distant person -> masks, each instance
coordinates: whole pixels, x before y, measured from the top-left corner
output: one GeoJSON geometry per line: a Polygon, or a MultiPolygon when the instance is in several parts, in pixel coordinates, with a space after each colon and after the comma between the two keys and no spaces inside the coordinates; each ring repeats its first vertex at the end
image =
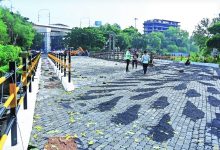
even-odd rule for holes
{"type": "Polygon", "coordinates": [[[145,49],[144,53],[141,58],[141,63],[142,61],[143,66],[144,76],[146,74],[148,65],[149,64],[150,56],[148,55],[146,50],[145,49]]]}
{"type": "Polygon", "coordinates": [[[136,69],[137,69],[137,64],[138,60],[137,62],[138,58],[138,54],[136,49],[133,54],[132,65],[132,69],[134,69],[134,64],[136,69]]]}
{"type": "Polygon", "coordinates": [[[189,66],[190,64],[190,60],[189,57],[185,63],[186,66],[189,66]]]}
{"type": "Polygon", "coordinates": [[[129,64],[131,60],[131,48],[130,48],[126,51],[124,59],[126,62],[126,72],[130,71],[129,70],[129,64]]]}

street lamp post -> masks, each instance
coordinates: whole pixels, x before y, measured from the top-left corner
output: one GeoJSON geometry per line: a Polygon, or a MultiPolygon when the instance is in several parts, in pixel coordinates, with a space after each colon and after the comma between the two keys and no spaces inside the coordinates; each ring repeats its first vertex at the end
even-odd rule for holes
{"type": "Polygon", "coordinates": [[[48,9],[42,9],[38,10],[38,22],[39,24],[40,15],[40,11],[48,11],[48,16],[49,24],[50,26],[50,10],[48,9]]]}
{"type": "Polygon", "coordinates": [[[135,29],[136,27],[136,22],[138,19],[139,18],[134,18],[135,24],[135,29]]]}

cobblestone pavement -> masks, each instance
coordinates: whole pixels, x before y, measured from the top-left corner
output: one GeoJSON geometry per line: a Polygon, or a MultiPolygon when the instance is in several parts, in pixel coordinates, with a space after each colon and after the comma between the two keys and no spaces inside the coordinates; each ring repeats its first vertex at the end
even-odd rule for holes
{"type": "Polygon", "coordinates": [[[50,136],[64,136],[69,135],[74,136],[77,140],[78,149],[116,150],[123,149],[147,150],[154,149],[169,149],[182,150],[193,149],[204,150],[219,149],[220,143],[220,82],[219,77],[215,76],[214,70],[209,67],[190,66],[186,67],[181,64],[159,64],[149,69],[147,75],[143,76],[141,68],[125,73],[125,64],[83,57],[74,57],[73,60],[73,79],[79,88],[72,92],[65,92],[62,87],[59,80],[55,76],[47,60],[42,59],[42,78],[35,112],[33,129],[30,141],[30,145],[35,145],[41,150],[50,136]]]}

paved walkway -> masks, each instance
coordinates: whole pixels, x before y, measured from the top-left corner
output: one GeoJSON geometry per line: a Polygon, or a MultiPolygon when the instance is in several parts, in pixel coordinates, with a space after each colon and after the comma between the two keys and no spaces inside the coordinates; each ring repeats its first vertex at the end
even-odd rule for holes
{"type": "Polygon", "coordinates": [[[125,64],[118,63],[84,57],[73,57],[73,75],[73,79],[79,88],[70,93],[64,91],[59,80],[55,76],[52,69],[46,59],[42,59],[42,79],[35,111],[34,122],[30,144],[42,149],[48,138],[52,136],[62,136],[71,135],[77,138],[78,149],[113,149],[117,150],[122,149],[141,149],[145,150],[152,149],[173,149],[177,150],[188,149],[219,149],[220,143],[220,80],[216,77],[213,69],[208,67],[191,66],[186,67],[181,64],[158,64],[154,67],[149,69],[147,76],[143,76],[141,67],[128,73],[124,73],[125,64]]]}

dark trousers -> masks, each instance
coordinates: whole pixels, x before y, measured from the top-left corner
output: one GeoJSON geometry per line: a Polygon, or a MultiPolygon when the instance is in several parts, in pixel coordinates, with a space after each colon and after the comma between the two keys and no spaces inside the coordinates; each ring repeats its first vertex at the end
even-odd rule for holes
{"type": "Polygon", "coordinates": [[[134,68],[134,64],[137,69],[137,60],[132,60],[132,68],[134,68]]]}
{"type": "Polygon", "coordinates": [[[148,64],[144,64],[143,62],[143,66],[144,74],[146,74],[147,70],[148,64]]]}
{"type": "Polygon", "coordinates": [[[128,70],[130,61],[128,58],[126,61],[126,72],[130,71],[128,70]]]}

